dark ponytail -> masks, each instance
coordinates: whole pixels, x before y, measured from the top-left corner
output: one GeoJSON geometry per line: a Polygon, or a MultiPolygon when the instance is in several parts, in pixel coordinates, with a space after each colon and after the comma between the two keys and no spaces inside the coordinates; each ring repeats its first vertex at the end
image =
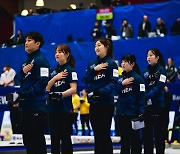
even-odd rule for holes
{"type": "Polygon", "coordinates": [[[158,48],[152,48],[147,51],[151,51],[157,58],[159,56],[158,62],[159,62],[161,66],[165,67],[165,62],[162,54],[158,48]]]}
{"type": "Polygon", "coordinates": [[[135,55],[131,54],[127,54],[123,56],[121,60],[122,62],[123,60],[129,62],[127,63],[133,64],[134,63],[133,71],[134,69],[136,73],[140,75],[140,70],[138,64],[136,63],[136,59],[135,55]]]}
{"type": "Polygon", "coordinates": [[[67,59],[67,63],[72,67],[75,67],[75,60],[72,54],[71,55],[71,50],[69,46],[65,44],[61,44],[63,45],[58,45],[55,50],[58,50],[56,49],[60,50],[66,54],[70,54],[69,55],[67,59]]]}
{"type": "Polygon", "coordinates": [[[75,61],[74,57],[70,54],[67,60],[68,63],[71,67],[75,67],[75,61]]]}

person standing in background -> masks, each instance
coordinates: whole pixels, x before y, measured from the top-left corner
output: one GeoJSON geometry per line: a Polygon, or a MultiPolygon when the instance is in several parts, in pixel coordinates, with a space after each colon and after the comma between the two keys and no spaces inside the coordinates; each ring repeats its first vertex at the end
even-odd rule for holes
{"type": "Polygon", "coordinates": [[[26,148],[27,154],[46,154],[46,144],[44,134],[45,126],[47,122],[46,115],[46,99],[45,88],[49,80],[49,70],[50,66],[48,61],[47,60],[41,53],[40,49],[43,45],[44,43],[43,38],[41,34],[37,32],[31,32],[26,35],[25,44],[25,50],[26,50],[28,54],[28,58],[22,65],[20,70],[17,74],[15,78],[20,84],[20,89],[18,92],[19,96],[18,100],[20,111],[22,111],[22,128],[23,142],[26,148]]]}
{"type": "Polygon", "coordinates": [[[147,67],[144,71],[143,73],[143,77],[145,82],[146,88],[146,97],[145,118],[144,139],[144,153],[147,154],[153,154],[154,147],[154,143],[155,143],[156,153],[159,154],[164,154],[165,149],[164,124],[165,103],[164,100],[164,89],[167,77],[165,68],[165,64],[163,56],[160,51],[160,50],[156,48],[153,48],[148,50],[147,55],[147,61],[149,65],[147,67]]]}
{"type": "Polygon", "coordinates": [[[49,93],[48,103],[49,121],[50,132],[51,140],[51,153],[55,154],[59,154],[61,150],[63,154],[72,154],[73,152],[71,137],[72,129],[72,118],[73,110],[72,99],[72,95],[76,93],[77,91],[77,83],[78,79],[76,71],[74,67],[75,67],[75,61],[70,49],[68,45],[64,44],[60,45],[58,45],[55,50],[55,58],[58,63],[57,67],[51,72],[51,78],[47,85],[46,89],[49,93]],[[60,143],[61,140],[61,145],[60,143]]]}
{"type": "Polygon", "coordinates": [[[127,19],[123,19],[122,23],[122,27],[121,25],[120,30],[122,38],[126,39],[131,38],[132,38],[133,34],[133,30],[131,25],[128,23],[127,19]]]}
{"type": "Polygon", "coordinates": [[[3,87],[10,86],[14,86],[14,78],[16,74],[16,71],[12,68],[11,67],[9,64],[5,65],[3,68],[3,72],[0,77],[0,86],[5,86],[3,87]]]}
{"type": "Polygon", "coordinates": [[[84,89],[82,91],[82,97],[80,99],[80,115],[82,130],[82,135],[85,135],[85,123],[88,129],[88,136],[90,136],[90,133],[91,129],[90,131],[89,116],[89,112],[90,104],[88,102],[87,95],[87,91],[88,90],[84,89]]]}
{"type": "Polygon", "coordinates": [[[17,45],[23,45],[25,41],[23,34],[21,29],[20,28],[17,32],[17,34],[14,39],[14,44],[17,45]]]}
{"type": "Polygon", "coordinates": [[[88,101],[90,104],[90,120],[92,128],[94,132],[95,144],[95,154],[113,154],[113,150],[112,143],[110,136],[110,131],[112,118],[114,111],[114,98],[115,88],[117,83],[118,77],[118,69],[116,64],[114,60],[113,59],[113,45],[111,40],[107,38],[101,38],[96,41],[95,46],[95,50],[97,57],[97,59],[89,63],[89,64],[83,77],[83,83],[87,86],[88,94],[88,101]]]}
{"type": "Polygon", "coordinates": [[[96,21],[93,29],[91,33],[92,39],[94,41],[100,38],[101,38],[102,34],[102,29],[100,23],[100,21],[96,21]]]}
{"type": "Polygon", "coordinates": [[[167,30],[166,25],[163,20],[164,19],[158,18],[157,19],[157,24],[154,29],[154,33],[155,32],[157,36],[161,36],[162,37],[166,35],[167,34],[167,30]]]}
{"type": "Polygon", "coordinates": [[[106,21],[106,25],[105,23],[106,29],[106,38],[112,39],[111,38],[112,36],[116,36],[117,35],[116,32],[115,28],[113,26],[110,22],[111,21],[106,21]]]}
{"type": "Polygon", "coordinates": [[[72,127],[74,124],[75,132],[72,134],[78,135],[78,127],[77,123],[78,113],[80,106],[80,99],[78,94],[76,93],[72,95],[72,100],[73,108],[72,123],[72,127]]]}
{"type": "Polygon", "coordinates": [[[138,37],[148,37],[148,33],[151,32],[151,24],[148,19],[148,17],[149,16],[145,15],[143,16],[143,20],[139,25],[138,37]]]}
{"type": "Polygon", "coordinates": [[[174,64],[173,58],[168,58],[168,63],[165,68],[166,68],[167,78],[167,82],[175,82],[176,80],[177,73],[177,69],[174,64]]]}
{"type": "Polygon", "coordinates": [[[180,81],[180,65],[177,70],[178,81],[180,81]]]}

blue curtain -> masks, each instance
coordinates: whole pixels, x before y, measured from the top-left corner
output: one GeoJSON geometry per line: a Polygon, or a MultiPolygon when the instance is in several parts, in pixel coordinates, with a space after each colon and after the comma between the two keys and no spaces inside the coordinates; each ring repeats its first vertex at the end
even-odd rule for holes
{"type": "MultiPolygon", "coordinates": [[[[68,35],[72,35],[72,41],[76,41],[79,39],[86,41],[91,41],[91,32],[94,26],[96,18],[96,9],[90,10],[84,10],[64,12],[34,16],[26,16],[28,17],[16,16],[15,19],[15,33],[18,29],[22,29],[23,33],[25,34],[30,31],[37,31],[41,33],[44,37],[47,44],[49,44],[53,42],[58,43],[67,42],[68,35]]],[[[138,28],[139,24],[142,20],[142,16],[145,14],[149,16],[149,20],[152,25],[152,29],[154,28],[157,22],[157,18],[160,17],[163,19],[166,24],[168,31],[168,35],[170,34],[170,30],[176,18],[180,17],[180,0],[173,0],[173,1],[158,3],[153,3],[137,5],[130,5],[113,8],[114,18],[112,24],[115,28],[118,35],[120,35],[120,27],[124,18],[126,18],[133,27],[134,35],[133,37],[137,37],[138,28]]]]}

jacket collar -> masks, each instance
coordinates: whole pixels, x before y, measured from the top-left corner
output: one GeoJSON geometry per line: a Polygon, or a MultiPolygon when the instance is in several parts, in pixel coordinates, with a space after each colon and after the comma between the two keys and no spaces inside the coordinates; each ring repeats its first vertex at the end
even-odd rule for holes
{"type": "Polygon", "coordinates": [[[40,51],[39,49],[27,55],[29,59],[30,58],[34,58],[38,53],[39,55],[40,51]]]}

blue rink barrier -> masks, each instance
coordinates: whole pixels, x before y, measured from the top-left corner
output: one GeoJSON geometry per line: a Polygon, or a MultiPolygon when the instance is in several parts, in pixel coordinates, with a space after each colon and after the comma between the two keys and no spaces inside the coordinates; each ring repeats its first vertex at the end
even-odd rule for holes
{"type": "MultiPolygon", "coordinates": [[[[180,106],[179,107],[180,103],[180,82],[176,82],[174,83],[167,83],[167,85],[169,89],[169,91],[172,95],[172,103],[171,101],[170,111],[175,111],[175,117],[179,115],[180,115],[180,110],[179,112],[180,106]]],[[[6,100],[6,96],[7,94],[12,93],[19,90],[19,88],[13,87],[0,87],[0,129],[1,127],[2,119],[4,115],[4,111],[9,111],[8,102],[6,100]]],[[[78,89],[83,89],[80,87],[78,87],[78,89]]],[[[177,136],[176,133],[175,136],[177,136]]]]}
{"type": "Polygon", "coordinates": [[[20,89],[19,88],[13,87],[0,87],[0,112],[7,111],[9,111],[8,104],[8,102],[6,100],[6,95],[10,93],[16,92],[20,89]]]}

